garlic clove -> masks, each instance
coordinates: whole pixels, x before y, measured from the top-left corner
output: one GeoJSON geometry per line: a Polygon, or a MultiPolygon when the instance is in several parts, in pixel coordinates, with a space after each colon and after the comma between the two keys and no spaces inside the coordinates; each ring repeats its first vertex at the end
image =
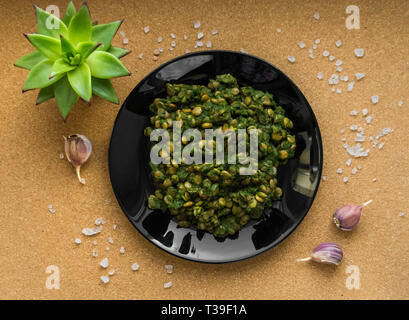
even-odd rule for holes
{"type": "Polygon", "coordinates": [[[73,165],[76,170],[77,176],[81,184],[85,184],[85,180],[80,175],[80,171],[81,165],[85,163],[88,159],[91,154],[92,150],[92,145],[90,141],[86,136],[78,134],[74,134],[64,138],[65,144],[65,152],[67,160],[73,165]]]}
{"type": "Polygon", "coordinates": [[[320,244],[314,249],[309,257],[301,259],[297,259],[297,261],[308,261],[312,260],[320,263],[329,264],[339,265],[341,263],[343,256],[343,252],[341,248],[337,244],[329,242],[325,242],[320,244]]]}
{"type": "Polygon", "coordinates": [[[362,208],[371,203],[373,201],[370,200],[361,205],[357,205],[351,204],[345,205],[336,210],[333,216],[333,220],[337,227],[345,231],[350,231],[356,227],[360,223],[362,208]]]}

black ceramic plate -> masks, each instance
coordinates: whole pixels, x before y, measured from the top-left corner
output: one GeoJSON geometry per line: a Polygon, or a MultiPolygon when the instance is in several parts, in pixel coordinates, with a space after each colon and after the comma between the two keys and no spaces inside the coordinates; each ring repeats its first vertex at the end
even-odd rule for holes
{"type": "Polygon", "coordinates": [[[129,95],[120,110],[113,129],[109,151],[109,167],[112,186],[120,206],[128,218],[141,234],[158,247],[178,257],[200,262],[217,263],[232,262],[252,257],[274,247],[287,237],[303,219],[311,207],[319,185],[322,168],[322,143],[318,125],[310,105],[297,87],[285,74],[269,63],[251,55],[227,51],[205,51],[185,55],[170,61],[156,69],[140,82],[129,95]],[[278,104],[284,107],[288,116],[294,123],[297,145],[296,156],[285,165],[278,168],[278,185],[283,189],[283,197],[266,210],[260,220],[250,222],[236,235],[222,239],[217,239],[211,234],[191,228],[178,228],[176,219],[169,214],[147,208],[147,198],[155,190],[150,177],[149,158],[150,142],[142,132],[149,122],[149,106],[155,97],[166,97],[165,82],[206,85],[211,78],[223,73],[229,73],[236,77],[240,86],[249,86],[272,93],[278,104]]]}

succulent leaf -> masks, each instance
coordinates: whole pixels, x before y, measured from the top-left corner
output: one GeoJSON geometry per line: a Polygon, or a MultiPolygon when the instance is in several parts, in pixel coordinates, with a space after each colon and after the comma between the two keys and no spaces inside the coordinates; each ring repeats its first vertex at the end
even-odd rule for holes
{"type": "Polygon", "coordinates": [[[91,41],[87,42],[81,42],[77,47],[77,52],[80,53],[81,57],[81,61],[85,61],[87,57],[99,47],[100,47],[101,43],[93,42],[94,41],[91,41]]]}
{"type": "Polygon", "coordinates": [[[70,54],[74,55],[76,52],[75,48],[71,42],[66,38],[62,36],[61,37],[61,50],[64,55],[69,54],[70,54]]]}
{"type": "Polygon", "coordinates": [[[86,62],[90,68],[92,76],[98,78],[105,79],[109,79],[115,77],[119,77],[123,76],[130,75],[130,73],[126,68],[120,61],[120,60],[113,55],[107,52],[101,51],[95,51],[87,58],[86,62]]]}
{"type": "Polygon", "coordinates": [[[36,105],[38,105],[53,98],[54,98],[54,88],[52,84],[51,86],[50,86],[40,89],[36,102],[36,105]]]}
{"type": "Polygon", "coordinates": [[[68,29],[68,37],[71,42],[75,45],[81,42],[85,42],[91,40],[92,28],[92,24],[89,13],[89,8],[85,5],[83,5],[71,20],[68,29]]]}
{"type": "Polygon", "coordinates": [[[67,73],[68,79],[71,86],[76,93],[83,99],[88,102],[90,101],[92,95],[91,74],[89,67],[86,63],[83,63],[75,69],[67,73]]]}
{"type": "Polygon", "coordinates": [[[92,78],[92,90],[94,94],[102,98],[114,103],[118,104],[119,102],[118,98],[114,89],[109,79],[104,79],[92,78]]]}
{"type": "Polygon", "coordinates": [[[37,29],[38,33],[44,35],[59,39],[60,35],[67,36],[68,32],[67,26],[60,19],[44,10],[36,6],[35,5],[37,20],[37,29]]]}
{"type": "Polygon", "coordinates": [[[64,120],[66,119],[70,111],[76,102],[78,101],[79,97],[70,85],[69,81],[65,75],[61,80],[54,84],[54,94],[61,114],[64,120]]]}
{"type": "Polygon", "coordinates": [[[74,15],[76,14],[76,10],[74,5],[72,1],[70,1],[66,9],[63,19],[64,24],[67,26],[69,26],[69,24],[74,15]]]}
{"type": "Polygon", "coordinates": [[[42,54],[49,59],[53,61],[57,60],[61,55],[61,46],[60,41],[54,38],[47,36],[39,34],[28,34],[27,37],[28,39],[35,48],[42,54]]]}
{"type": "Polygon", "coordinates": [[[15,62],[14,65],[17,67],[23,68],[29,70],[30,70],[37,64],[42,61],[46,60],[47,58],[42,55],[39,51],[35,51],[26,55],[15,62]]]}
{"type": "Polygon", "coordinates": [[[100,42],[102,45],[97,49],[101,51],[106,51],[110,48],[111,44],[112,41],[123,20],[119,20],[111,23],[105,24],[96,25],[92,27],[92,34],[91,38],[93,41],[100,42]]]}
{"type": "Polygon", "coordinates": [[[72,70],[76,68],[76,66],[73,66],[69,64],[62,58],[60,58],[55,61],[52,67],[51,73],[50,74],[50,78],[67,73],[67,72],[72,70]]]}
{"type": "Polygon", "coordinates": [[[50,80],[49,74],[50,75],[54,62],[50,60],[44,60],[33,67],[26,78],[25,83],[23,88],[23,92],[28,90],[35,89],[44,88],[49,86],[59,80],[63,76],[61,75],[56,76],[50,80]]]}
{"type": "Polygon", "coordinates": [[[111,46],[107,52],[111,53],[113,55],[119,59],[130,53],[130,50],[125,49],[113,46],[111,46]]]}

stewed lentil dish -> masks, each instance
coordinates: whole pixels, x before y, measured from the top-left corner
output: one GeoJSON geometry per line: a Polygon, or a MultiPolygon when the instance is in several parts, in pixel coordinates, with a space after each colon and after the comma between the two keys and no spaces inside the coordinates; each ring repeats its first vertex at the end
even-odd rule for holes
{"type": "MultiPolygon", "coordinates": [[[[174,121],[180,121],[182,131],[192,128],[199,129],[203,137],[207,128],[237,131],[242,128],[248,131],[256,129],[258,134],[258,168],[250,175],[241,175],[239,170],[242,164],[218,163],[214,159],[212,163],[188,164],[171,159],[168,164],[163,163],[157,164],[150,162],[156,192],[148,197],[148,206],[152,209],[168,211],[177,218],[180,227],[195,227],[200,230],[205,230],[217,237],[224,237],[235,234],[252,219],[259,219],[265,208],[271,206],[272,202],[281,198],[282,190],[277,185],[277,168],[293,157],[296,149],[295,136],[291,134],[294,123],[285,114],[285,110],[274,101],[272,94],[249,87],[239,87],[236,79],[231,74],[223,74],[208,82],[208,86],[179,84],[166,84],[167,96],[163,98],[156,98],[150,106],[150,110],[153,114],[150,119],[151,125],[144,130],[145,136],[150,136],[154,129],[166,129],[172,137],[174,121]]],[[[182,139],[182,144],[186,145],[189,141],[182,139]]],[[[249,142],[247,138],[246,147],[249,151],[249,142]]],[[[172,142],[170,142],[170,151],[172,151],[172,142]]]]}

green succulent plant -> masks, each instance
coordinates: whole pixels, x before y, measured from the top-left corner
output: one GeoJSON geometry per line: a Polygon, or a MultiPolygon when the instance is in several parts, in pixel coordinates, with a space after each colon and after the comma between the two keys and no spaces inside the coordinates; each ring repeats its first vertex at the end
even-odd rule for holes
{"type": "Polygon", "coordinates": [[[40,89],[36,104],[42,103],[55,97],[62,116],[65,120],[73,106],[80,98],[89,103],[93,94],[114,103],[119,103],[116,93],[109,79],[129,75],[131,74],[119,59],[131,51],[110,45],[123,20],[105,24],[92,24],[88,7],[86,1],[77,12],[72,1],[70,1],[62,20],[35,5],[37,20],[37,33],[25,34],[30,43],[37,49],[15,62],[15,66],[30,70],[23,87],[23,92],[34,89],[40,89]]]}

